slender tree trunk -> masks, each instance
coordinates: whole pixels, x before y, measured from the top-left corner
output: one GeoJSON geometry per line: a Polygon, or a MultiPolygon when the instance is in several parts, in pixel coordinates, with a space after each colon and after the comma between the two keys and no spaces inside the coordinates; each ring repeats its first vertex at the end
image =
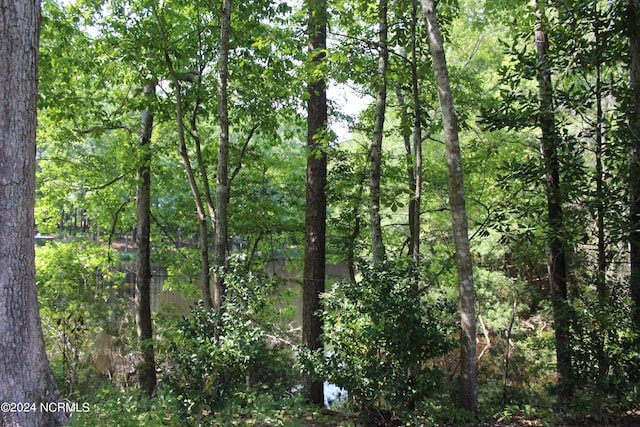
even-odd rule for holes
{"type": "MultiPolygon", "coordinates": [[[[137,176],[137,237],[136,280],[134,300],[136,328],[142,359],[138,367],[138,377],[141,390],[146,397],[151,397],[156,385],[156,377],[151,310],[151,266],[150,259],[151,255],[150,236],[151,214],[150,208],[151,192],[151,152],[150,148],[154,118],[149,106],[142,112],[142,131],[139,138],[138,145],[142,154],[141,163],[138,169],[137,176]]],[[[144,88],[144,92],[150,103],[155,96],[155,82],[150,82],[144,88]]]]}
{"type": "MultiPolygon", "coordinates": [[[[410,63],[412,82],[412,100],[413,116],[411,129],[407,128],[403,133],[403,137],[407,164],[408,187],[412,195],[408,205],[408,215],[410,236],[408,253],[416,266],[419,264],[420,254],[421,203],[422,175],[422,128],[421,105],[419,90],[419,80],[417,68],[418,61],[417,44],[417,30],[420,4],[418,0],[414,0],[412,6],[412,12],[410,32],[410,42],[411,58],[408,58],[404,48],[402,56],[410,63]]],[[[398,86],[397,93],[398,101],[405,115],[407,108],[406,99],[398,86]]]]}
{"type": "Polygon", "coordinates": [[[0,24],[0,258],[0,403],[33,404],[35,410],[0,411],[0,426],[46,427],[66,424],[69,420],[68,414],[56,409],[50,412],[41,410],[40,403],[56,405],[63,402],[48,363],[39,314],[35,277],[35,231],[34,210],[35,194],[37,98],[40,13],[38,1],[9,1],[3,1],[0,24]]]}
{"type": "MultiPolygon", "coordinates": [[[[351,217],[354,218],[354,226],[352,231],[349,236],[349,240],[347,244],[347,255],[346,260],[348,267],[349,280],[352,282],[356,282],[356,270],[355,266],[356,260],[356,243],[361,231],[360,204],[356,203],[351,211],[351,217]]],[[[364,186],[366,178],[366,171],[364,168],[362,175],[359,180],[358,189],[356,200],[361,200],[364,192],[364,186]]]]}
{"type": "MultiPolygon", "coordinates": [[[[605,225],[605,205],[604,182],[604,167],[602,159],[605,138],[603,130],[604,126],[604,115],[602,103],[602,87],[601,62],[599,58],[595,63],[596,71],[596,85],[595,89],[596,101],[595,145],[596,169],[596,195],[597,199],[596,206],[597,248],[597,279],[596,283],[599,296],[601,302],[605,301],[607,297],[606,280],[607,258],[606,254],[605,225]]],[[[599,24],[596,24],[594,34],[596,48],[600,47],[599,24]]]]}
{"type": "Polygon", "coordinates": [[[370,181],[369,185],[370,211],[370,221],[373,263],[377,267],[383,262],[385,255],[385,249],[382,234],[380,207],[382,147],[386,106],[387,90],[387,73],[389,56],[387,42],[388,31],[387,26],[387,0],[379,0],[379,41],[378,90],[376,100],[375,114],[372,143],[370,150],[370,181]]]}
{"type": "MultiPolygon", "coordinates": [[[[326,86],[326,78],[311,72],[308,84],[308,94],[307,143],[308,151],[306,175],[305,251],[304,260],[303,306],[303,324],[302,339],[306,347],[312,350],[322,349],[320,338],[322,330],[322,319],[317,313],[321,307],[320,296],[325,291],[326,213],[326,197],[325,188],[327,180],[327,158],[326,153],[328,125],[326,86]]],[[[325,60],[327,17],[327,7],[326,0],[306,0],[309,16],[308,27],[309,47],[314,67],[318,69],[325,60]]],[[[304,374],[303,385],[311,402],[320,406],[324,405],[323,381],[313,380],[304,374]]]]}
{"type": "Polygon", "coordinates": [[[164,20],[159,16],[156,6],[153,11],[158,27],[159,34],[161,39],[165,61],[169,71],[169,75],[174,86],[175,94],[176,98],[174,110],[177,126],[179,149],[189,184],[194,199],[198,219],[202,278],[203,284],[203,298],[205,310],[211,309],[213,305],[210,288],[211,280],[209,254],[208,231],[207,218],[205,209],[188,153],[186,142],[183,108],[182,103],[181,83],[177,76],[169,53],[168,44],[164,27],[164,20]]]}
{"type": "Polygon", "coordinates": [[[633,303],[632,312],[632,318],[635,329],[640,332],[640,21],[640,0],[628,0],[627,9],[627,27],[629,42],[630,66],[630,79],[632,95],[632,104],[629,118],[631,134],[630,141],[629,165],[630,219],[630,290],[633,303]]]}
{"type": "Polygon", "coordinates": [[[548,218],[550,259],[548,264],[551,295],[554,317],[554,323],[559,391],[559,402],[567,402],[573,393],[572,372],[570,348],[569,313],[567,289],[567,266],[565,249],[562,237],[563,220],[562,199],[559,178],[559,163],[557,151],[557,144],[558,138],[555,126],[553,92],[548,54],[549,43],[545,32],[544,1],[537,1],[537,20],[535,34],[535,41],[538,54],[538,78],[540,111],[539,120],[541,132],[540,144],[545,170],[548,218]]]}
{"type": "Polygon", "coordinates": [[[227,212],[230,195],[229,170],[229,131],[228,98],[227,88],[228,80],[229,42],[231,26],[231,16],[232,0],[224,0],[221,13],[221,39],[220,46],[218,88],[218,116],[220,131],[218,153],[216,199],[217,217],[216,216],[215,250],[216,254],[215,259],[217,270],[215,277],[214,307],[217,311],[221,310],[226,291],[226,287],[222,271],[227,265],[228,216],[227,212]]]}
{"type": "MultiPolygon", "coordinates": [[[[407,126],[401,126],[405,152],[406,166],[407,182],[408,190],[412,196],[409,201],[407,210],[409,229],[408,256],[411,257],[416,265],[416,257],[414,254],[414,248],[417,231],[417,225],[415,219],[415,175],[414,171],[415,167],[415,162],[411,140],[412,130],[407,126]]],[[[396,85],[396,94],[402,117],[408,116],[408,110],[405,97],[399,84],[396,85]]],[[[401,55],[406,58],[406,51],[401,55]]]]}
{"type": "MultiPolygon", "coordinates": [[[[609,302],[606,275],[608,264],[607,260],[605,214],[605,171],[602,157],[605,149],[606,136],[605,118],[603,109],[602,62],[600,50],[603,46],[600,31],[601,24],[598,3],[594,1],[593,6],[596,19],[594,26],[594,49],[597,56],[595,60],[595,79],[596,112],[595,133],[596,187],[596,218],[597,240],[597,261],[596,284],[600,309],[604,312],[609,308],[609,302]]],[[[604,381],[609,374],[609,358],[607,354],[606,343],[608,336],[606,332],[599,337],[596,357],[599,365],[598,377],[600,381],[604,381]]]]}
{"type": "Polygon", "coordinates": [[[423,161],[422,150],[422,109],[419,90],[418,61],[417,44],[417,28],[419,13],[419,5],[418,0],[414,0],[412,7],[411,42],[411,65],[414,118],[413,123],[413,149],[415,166],[414,171],[415,182],[414,187],[414,195],[412,202],[413,213],[411,219],[413,223],[414,233],[412,244],[411,254],[416,265],[418,265],[420,257],[421,206],[422,174],[422,165],[423,161]]]}
{"type": "Polygon", "coordinates": [[[463,343],[461,354],[461,383],[460,406],[465,409],[478,414],[477,375],[475,301],[471,251],[469,246],[468,227],[465,203],[465,196],[458,133],[458,125],[451,91],[443,41],[437,18],[435,0],[422,0],[422,8],[429,37],[429,44],[442,114],[446,150],[449,190],[449,200],[452,219],[460,299],[461,324],[463,335],[463,343]]]}

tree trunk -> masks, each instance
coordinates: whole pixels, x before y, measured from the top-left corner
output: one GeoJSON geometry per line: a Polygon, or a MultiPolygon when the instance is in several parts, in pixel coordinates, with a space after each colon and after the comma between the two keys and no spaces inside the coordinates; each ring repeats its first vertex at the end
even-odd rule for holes
{"type": "MultiPolygon", "coordinates": [[[[302,337],[304,345],[311,350],[317,350],[322,348],[320,337],[322,330],[322,318],[316,314],[320,307],[320,295],[325,291],[326,211],[326,197],[325,188],[327,180],[327,159],[326,155],[328,118],[326,88],[326,80],[321,71],[319,76],[311,71],[308,86],[309,98],[308,102],[307,139],[308,154],[306,172],[305,252],[304,259],[303,308],[303,326],[302,337]]],[[[307,4],[309,15],[308,27],[309,49],[313,57],[313,64],[316,69],[320,69],[325,58],[327,18],[326,0],[313,1],[309,0],[307,4]]],[[[303,375],[303,385],[311,402],[320,406],[324,405],[323,382],[303,375]]]]}
{"type": "Polygon", "coordinates": [[[369,186],[370,192],[370,220],[373,264],[378,267],[383,262],[385,255],[385,249],[382,234],[380,208],[381,172],[382,154],[382,149],[387,91],[387,73],[389,56],[387,42],[387,0],[379,0],[379,41],[378,90],[376,100],[375,114],[372,143],[370,150],[370,182],[369,186]]]}
{"type": "Polygon", "coordinates": [[[221,37],[220,46],[218,88],[218,117],[220,129],[218,152],[216,196],[216,207],[215,248],[215,259],[217,270],[215,276],[214,301],[214,308],[220,312],[226,292],[226,287],[222,273],[227,264],[228,217],[227,210],[230,196],[229,173],[229,132],[228,99],[227,87],[228,83],[229,40],[230,36],[232,0],[224,0],[222,5],[221,18],[221,37]]]}
{"type": "Polygon", "coordinates": [[[0,411],[0,426],[19,426],[28,427],[59,426],[69,422],[69,415],[63,410],[59,410],[56,405],[63,402],[48,363],[40,321],[35,278],[35,227],[34,222],[36,141],[39,25],[39,1],[3,1],[0,25],[0,257],[0,334],[2,341],[0,348],[0,403],[31,404],[28,411],[0,411]]]}
{"type": "Polygon", "coordinates": [[[414,0],[412,7],[411,42],[411,60],[413,103],[414,114],[413,127],[414,179],[414,196],[411,202],[412,213],[409,217],[413,227],[412,247],[410,252],[416,266],[419,264],[420,250],[421,208],[422,172],[422,122],[421,105],[419,89],[418,64],[417,42],[418,0],[414,0]]]}
{"type": "Polygon", "coordinates": [[[636,331],[640,331],[640,29],[640,0],[629,0],[627,6],[627,28],[629,41],[630,69],[630,79],[632,94],[632,105],[629,118],[631,133],[630,141],[629,164],[630,218],[630,291],[633,303],[632,312],[632,319],[636,331]]]}
{"type": "Polygon", "coordinates": [[[174,110],[176,119],[179,147],[180,153],[195,204],[198,218],[201,262],[201,267],[203,286],[203,294],[204,308],[208,310],[213,307],[213,303],[210,288],[211,279],[210,270],[207,217],[201,195],[190,160],[186,144],[184,118],[182,102],[181,83],[173,66],[173,62],[169,54],[168,41],[166,37],[164,20],[160,16],[156,7],[154,7],[153,12],[158,26],[158,30],[162,45],[165,62],[168,68],[170,78],[174,86],[175,94],[176,98],[174,110]]]}
{"type": "Polygon", "coordinates": [[[463,335],[463,345],[461,351],[461,382],[460,407],[477,414],[478,412],[476,343],[475,298],[472,265],[468,234],[468,223],[466,214],[464,186],[458,135],[458,125],[451,90],[443,42],[437,18],[435,0],[422,0],[422,7],[429,38],[429,44],[442,113],[446,152],[449,189],[449,200],[452,219],[460,299],[461,324],[463,335]]]}
{"type": "Polygon", "coordinates": [[[559,178],[559,161],[556,147],[558,139],[555,124],[553,98],[553,90],[551,82],[551,73],[548,58],[548,41],[545,31],[544,2],[537,2],[535,40],[538,57],[538,78],[540,111],[539,120],[541,132],[540,142],[545,171],[548,216],[550,257],[548,265],[554,321],[557,367],[559,391],[559,402],[566,402],[571,398],[573,386],[570,348],[569,311],[567,296],[567,267],[565,249],[562,237],[563,220],[562,201],[559,178]]]}
{"type": "MultiPolygon", "coordinates": [[[[150,236],[151,213],[150,209],[151,191],[151,178],[150,167],[151,155],[150,146],[153,128],[153,115],[149,106],[142,112],[142,131],[139,138],[138,145],[142,155],[141,162],[137,174],[137,237],[136,280],[134,301],[135,311],[136,328],[142,359],[138,367],[138,377],[141,390],[146,397],[151,397],[156,385],[156,378],[151,311],[151,266],[150,259],[151,255],[150,236]]],[[[144,93],[150,102],[155,96],[155,82],[150,82],[144,88],[144,93]]]]}
{"type": "MultiPolygon", "coordinates": [[[[602,60],[598,57],[595,64],[596,78],[595,87],[596,105],[595,142],[596,178],[596,199],[597,255],[597,273],[596,284],[601,305],[605,302],[608,294],[606,281],[607,259],[606,249],[605,208],[605,172],[602,158],[605,147],[605,124],[603,108],[602,70],[601,72],[602,60]]],[[[601,46],[600,29],[599,20],[594,26],[594,40],[596,52],[599,52],[601,46]]],[[[594,15],[598,16],[597,3],[593,3],[596,10],[594,15]]]]}

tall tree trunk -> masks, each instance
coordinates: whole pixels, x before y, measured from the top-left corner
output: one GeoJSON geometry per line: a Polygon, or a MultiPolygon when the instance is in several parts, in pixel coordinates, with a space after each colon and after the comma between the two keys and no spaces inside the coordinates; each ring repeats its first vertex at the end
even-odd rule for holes
{"type": "MultiPolygon", "coordinates": [[[[304,259],[303,298],[303,326],[302,337],[304,345],[311,350],[317,350],[322,348],[320,337],[322,330],[322,318],[316,314],[321,307],[320,296],[325,291],[326,213],[326,197],[325,188],[327,180],[327,160],[326,151],[328,131],[328,120],[326,86],[326,78],[320,73],[311,72],[308,83],[307,140],[308,152],[306,174],[305,252],[304,259]]],[[[307,0],[309,48],[314,67],[320,70],[325,59],[327,18],[327,7],[326,0],[307,0]]],[[[311,402],[320,406],[324,405],[323,382],[303,375],[303,385],[311,402]]]]}
{"type": "MultiPolygon", "coordinates": [[[[607,257],[606,253],[605,222],[604,166],[602,159],[605,141],[605,136],[603,131],[605,124],[604,120],[603,103],[602,74],[601,70],[602,62],[599,56],[595,63],[596,79],[595,85],[596,105],[595,142],[596,178],[596,216],[597,238],[597,273],[596,284],[600,301],[602,304],[606,301],[608,293],[606,283],[607,257]]],[[[597,7],[597,3],[594,3],[595,13],[597,17],[598,21],[594,26],[594,38],[596,53],[601,48],[600,25],[597,7]]]]}
{"type": "MultiPolygon", "coordinates": [[[[603,154],[605,150],[606,136],[605,117],[603,106],[602,68],[603,60],[600,52],[603,45],[600,30],[601,26],[600,13],[598,9],[598,2],[593,2],[595,20],[594,25],[594,49],[596,53],[595,66],[595,93],[596,113],[595,132],[596,188],[596,218],[597,240],[597,261],[596,284],[599,305],[602,312],[607,312],[609,305],[606,273],[608,268],[605,217],[605,171],[603,161],[603,154]]],[[[607,354],[606,343],[608,337],[605,329],[605,333],[598,338],[597,357],[599,368],[598,375],[599,381],[604,381],[609,373],[609,358],[607,354]]]]}
{"type": "Polygon", "coordinates": [[[463,343],[461,351],[461,382],[460,407],[478,414],[477,377],[475,299],[471,253],[469,243],[462,168],[458,135],[458,125],[451,91],[443,41],[437,18],[435,0],[422,0],[422,8],[427,27],[431,55],[442,113],[446,151],[449,191],[449,200],[452,219],[460,299],[461,324],[463,335],[463,343]]]}
{"type": "Polygon", "coordinates": [[[632,104],[629,118],[631,133],[630,141],[629,166],[630,218],[630,290],[633,303],[632,318],[635,329],[640,332],[640,21],[640,0],[629,0],[627,6],[627,27],[629,43],[630,65],[630,79],[632,94],[632,104]]]}
{"type": "Polygon", "coordinates": [[[215,233],[215,259],[217,270],[215,277],[214,307],[217,311],[221,310],[226,291],[226,287],[222,271],[227,264],[228,216],[227,212],[230,195],[229,170],[229,131],[228,98],[227,88],[228,82],[229,43],[231,24],[231,16],[232,0],[224,0],[222,5],[221,18],[221,34],[218,79],[218,117],[220,129],[218,152],[216,196],[216,207],[217,211],[215,233]]]}
{"type": "MultiPolygon", "coordinates": [[[[142,129],[138,143],[141,154],[141,163],[138,168],[137,177],[137,238],[136,279],[134,300],[136,328],[142,359],[138,367],[138,377],[141,390],[146,397],[151,397],[156,385],[156,378],[151,311],[151,266],[150,259],[151,255],[150,236],[151,213],[150,209],[151,191],[151,152],[150,148],[154,117],[149,106],[142,112],[142,129]]],[[[150,82],[144,86],[144,93],[150,103],[155,96],[155,82],[150,82]]]]}
{"type": "Polygon", "coordinates": [[[0,425],[29,427],[58,426],[70,421],[67,413],[55,409],[51,412],[40,410],[41,401],[44,405],[63,403],[48,363],[40,320],[35,279],[35,228],[34,224],[36,128],[37,116],[38,52],[40,18],[39,1],[3,1],[0,23],[0,252],[0,332],[2,343],[0,347],[0,403],[26,403],[37,405],[34,411],[0,411],[0,425]]]}
{"type": "Polygon", "coordinates": [[[373,136],[370,151],[370,181],[369,185],[370,213],[370,221],[373,264],[378,267],[383,261],[385,256],[385,249],[382,234],[380,207],[382,149],[387,93],[387,74],[389,53],[387,43],[388,29],[387,19],[388,9],[387,0],[380,0],[379,5],[379,56],[377,90],[373,136]]]}
{"type": "Polygon", "coordinates": [[[166,36],[164,20],[160,16],[156,7],[153,10],[162,44],[165,61],[168,68],[170,78],[174,86],[175,94],[176,98],[174,110],[176,120],[178,137],[179,149],[192,194],[195,203],[198,220],[202,278],[203,284],[203,299],[205,309],[211,309],[213,306],[210,287],[211,282],[207,217],[201,195],[190,160],[186,143],[184,118],[182,102],[181,83],[173,66],[173,62],[169,53],[167,36],[166,36]]]}
{"type": "Polygon", "coordinates": [[[418,265],[420,253],[421,204],[422,177],[422,165],[423,161],[422,157],[422,110],[419,89],[418,64],[417,41],[417,29],[419,10],[418,0],[414,0],[412,7],[411,40],[411,61],[412,81],[413,103],[414,114],[413,119],[413,134],[414,174],[415,183],[414,186],[414,196],[411,203],[412,213],[409,218],[413,223],[413,234],[411,253],[415,264],[418,265]]]}
{"type": "MultiPolygon", "coordinates": [[[[407,181],[407,186],[411,196],[408,205],[407,213],[408,213],[409,236],[408,247],[408,256],[411,257],[416,265],[416,257],[414,254],[414,248],[417,231],[417,225],[415,219],[415,196],[416,192],[415,181],[415,161],[412,147],[411,138],[412,132],[410,127],[401,124],[405,153],[407,181]]],[[[401,120],[405,120],[408,115],[408,109],[405,96],[398,82],[396,86],[396,95],[401,112],[401,120]]],[[[406,50],[401,54],[406,60],[406,50]]]]}
{"type": "Polygon", "coordinates": [[[555,126],[553,95],[550,66],[548,58],[549,43],[545,31],[545,5],[543,1],[537,1],[535,39],[538,56],[538,80],[540,109],[539,114],[539,121],[541,132],[540,142],[545,171],[549,235],[549,244],[550,256],[548,265],[552,304],[553,308],[559,395],[559,402],[566,402],[571,398],[573,387],[570,347],[569,312],[567,297],[567,266],[565,250],[562,235],[563,222],[562,199],[559,178],[559,163],[557,149],[558,136],[555,126]]]}
{"type": "MultiPolygon", "coordinates": [[[[410,64],[412,80],[412,106],[413,112],[412,127],[403,126],[403,136],[407,166],[408,187],[412,195],[408,205],[408,215],[410,236],[408,253],[416,266],[419,264],[420,250],[421,206],[422,172],[422,130],[421,103],[419,89],[417,42],[417,30],[420,4],[418,0],[413,0],[410,33],[410,42],[411,58],[408,58],[404,48],[402,54],[403,58],[410,64]]],[[[397,97],[404,114],[406,114],[407,104],[404,95],[398,85],[397,92],[397,97]]]]}

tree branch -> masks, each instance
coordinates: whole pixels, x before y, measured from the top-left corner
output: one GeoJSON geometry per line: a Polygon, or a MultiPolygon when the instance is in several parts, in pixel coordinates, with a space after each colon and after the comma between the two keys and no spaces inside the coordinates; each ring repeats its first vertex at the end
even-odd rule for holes
{"type": "Polygon", "coordinates": [[[249,144],[259,125],[260,124],[255,124],[251,129],[245,140],[241,149],[239,158],[236,166],[231,175],[229,179],[229,185],[230,187],[242,167],[242,162],[245,155],[247,151],[249,144]]]}

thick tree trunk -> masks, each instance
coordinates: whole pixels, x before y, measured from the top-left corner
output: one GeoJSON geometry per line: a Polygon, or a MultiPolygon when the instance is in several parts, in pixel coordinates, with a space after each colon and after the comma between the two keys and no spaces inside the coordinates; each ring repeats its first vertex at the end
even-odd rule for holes
{"type": "MultiPolygon", "coordinates": [[[[153,128],[153,115],[149,106],[142,113],[142,130],[138,143],[141,154],[141,164],[138,169],[137,178],[137,247],[135,296],[134,297],[136,328],[142,359],[138,367],[138,377],[141,390],[146,397],[151,397],[156,385],[156,378],[151,311],[151,255],[150,236],[151,214],[150,208],[151,192],[151,170],[150,166],[151,156],[150,146],[153,128]]],[[[145,85],[144,92],[149,100],[153,99],[155,92],[155,82],[145,85]]]]}
{"type": "Polygon", "coordinates": [[[230,195],[229,170],[229,126],[227,85],[228,81],[229,44],[231,21],[231,12],[232,4],[231,0],[224,0],[221,13],[221,35],[218,78],[218,118],[220,129],[218,152],[216,196],[216,207],[217,211],[215,233],[215,260],[217,271],[215,276],[214,303],[214,308],[220,312],[226,292],[226,287],[222,273],[227,264],[228,216],[227,212],[230,195]]]}
{"type": "Polygon", "coordinates": [[[535,32],[535,41],[538,54],[538,78],[540,111],[539,120],[541,132],[540,142],[545,171],[549,234],[549,243],[550,257],[548,265],[554,320],[557,368],[559,389],[559,402],[565,402],[571,398],[573,387],[570,347],[569,312],[567,297],[567,266],[565,249],[562,237],[563,220],[562,201],[559,178],[559,163],[556,146],[558,138],[555,126],[553,99],[553,90],[551,82],[551,74],[548,58],[548,49],[549,45],[544,26],[544,3],[540,0],[537,4],[537,20],[535,32]]]}
{"type": "Polygon", "coordinates": [[[451,210],[460,298],[461,325],[463,334],[463,343],[461,354],[461,383],[460,406],[476,414],[478,413],[476,344],[475,297],[471,255],[468,234],[468,223],[466,214],[464,186],[458,135],[458,125],[451,90],[443,42],[437,18],[435,0],[422,0],[422,7],[429,37],[429,44],[434,70],[442,114],[446,151],[449,188],[449,201],[451,210]]]}
{"type": "Polygon", "coordinates": [[[629,158],[630,221],[630,290],[633,303],[632,318],[635,329],[640,332],[640,21],[640,0],[629,0],[627,6],[627,27],[629,42],[630,66],[630,79],[632,94],[632,105],[629,118],[631,132],[629,158]]]}
{"type": "Polygon", "coordinates": [[[69,421],[69,415],[55,405],[63,403],[48,363],[40,321],[35,278],[35,231],[34,222],[36,134],[37,112],[36,106],[38,75],[37,65],[40,21],[39,1],[3,1],[0,23],[0,315],[0,401],[4,404],[29,404],[29,410],[0,411],[0,426],[46,427],[63,425],[69,421]]]}
{"type": "Polygon", "coordinates": [[[382,147],[386,106],[387,90],[387,73],[389,56],[387,42],[387,8],[387,0],[379,0],[379,41],[378,90],[376,100],[375,114],[372,143],[370,149],[370,181],[369,185],[370,213],[370,221],[373,264],[378,267],[383,261],[385,256],[385,249],[382,234],[380,207],[381,176],[382,158],[382,147]]]}
{"type": "MultiPolygon", "coordinates": [[[[326,197],[325,188],[327,180],[327,159],[326,154],[328,123],[326,88],[326,80],[324,76],[318,77],[312,72],[308,87],[309,98],[308,102],[307,141],[308,152],[306,174],[305,250],[304,261],[303,308],[303,324],[302,339],[306,347],[312,350],[322,349],[320,338],[322,330],[322,319],[316,312],[321,308],[320,295],[325,291],[326,213],[326,197]]],[[[307,4],[309,13],[308,32],[310,40],[309,49],[313,57],[313,65],[319,68],[325,59],[327,18],[326,0],[313,1],[309,0],[307,4]]],[[[324,405],[323,382],[318,380],[312,381],[308,376],[303,375],[303,385],[311,402],[320,406],[324,405]]]]}

